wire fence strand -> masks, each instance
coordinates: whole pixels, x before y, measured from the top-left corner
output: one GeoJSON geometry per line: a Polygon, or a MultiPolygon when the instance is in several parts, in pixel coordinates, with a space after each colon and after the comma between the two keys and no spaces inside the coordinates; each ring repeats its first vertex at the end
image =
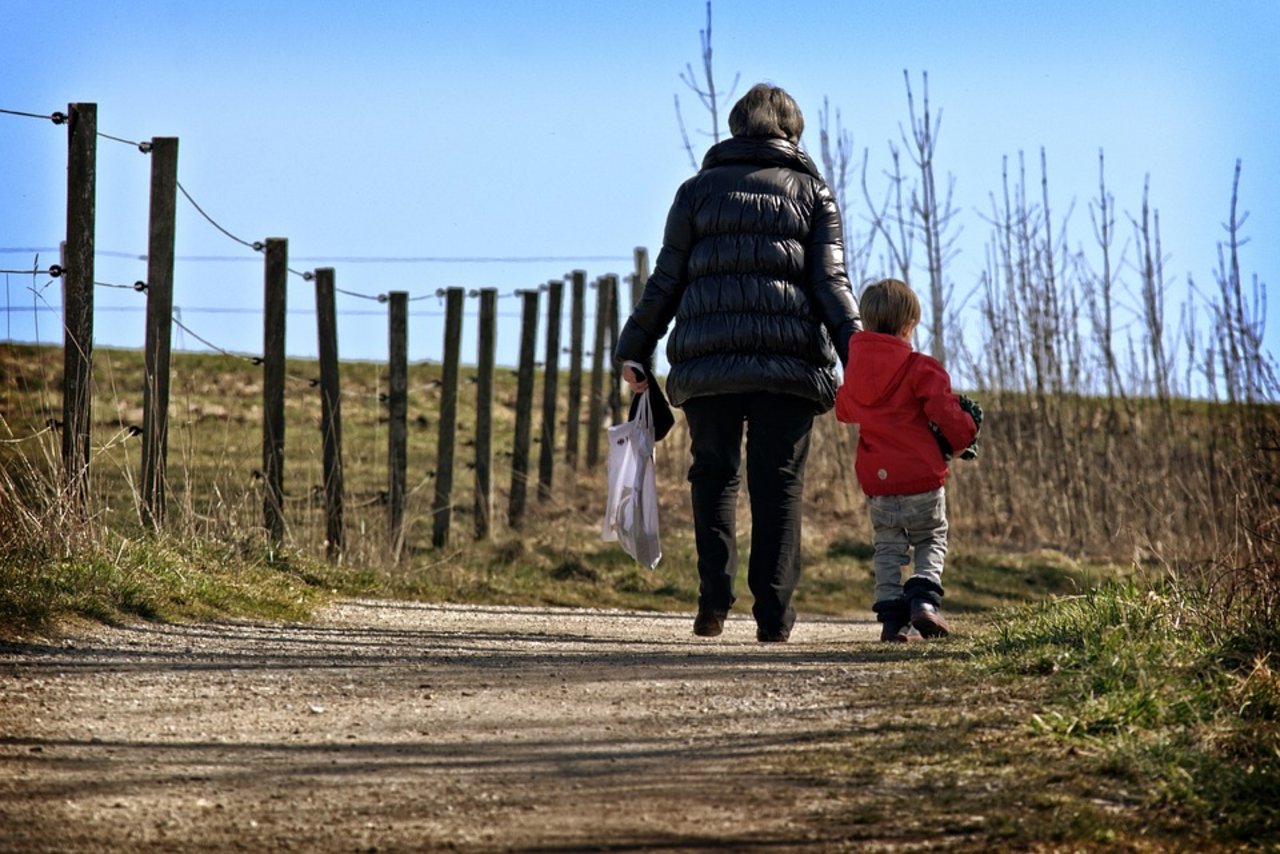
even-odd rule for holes
{"type": "Polygon", "coordinates": [[[229,238],[238,243],[259,252],[265,247],[261,241],[250,242],[243,239],[230,232],[215,220],[200,206],[186,189],[181,182],[176,182],[177,187],[190,204],[212,225],[219,231],[229,238]]]}
{"type": "Polygon", "coordinates": [[[20,117],[26,117],[51,121],[55,124],[63,124],[66,120],[66,115],[60,112],[56,112],[49,114],[45,114],[9,109],[0,108],[0,114],[5,114],[20,117]]]}
{"type": "Polygon", "coordinates": [[[182,330],[209,348],[226,356],[241,359],[256,365],[262,362],[261,357],[249,357],[229,351],[211,342],[194,331],[184,323],[175,315],[172,318],[172,322],[182,330]]]}

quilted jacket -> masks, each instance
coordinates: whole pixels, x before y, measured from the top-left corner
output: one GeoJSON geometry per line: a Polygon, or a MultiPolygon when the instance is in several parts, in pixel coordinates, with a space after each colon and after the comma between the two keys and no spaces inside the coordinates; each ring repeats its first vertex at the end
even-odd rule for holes
{"type": "Polygon", "coordinates": [[[665,388],[671,403],[679,407],[692,398],[719,394],[760,392],[787,393],[811,401],[818,412],[831,409],[840,380],[835,363],[844,360],[850,338],[861,326],[845,266],[841,219],[835,200],[812,160],[796,145],[785,140],[735,137],[714,145],[706,154],[702,169],[679,188],[667,219],[662,247],[641,298],[619,336],[614,358],[650,365],[656,345],[675,321],[666,345],[670,370],[665,388]]]}

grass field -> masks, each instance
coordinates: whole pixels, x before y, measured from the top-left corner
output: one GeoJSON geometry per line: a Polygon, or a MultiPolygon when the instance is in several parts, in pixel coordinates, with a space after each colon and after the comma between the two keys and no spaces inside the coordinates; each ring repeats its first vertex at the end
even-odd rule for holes
{"type": "MultiPolygon", "coordinates": [[[[142,523],[139,496],[141,441],[129,428],[142,425],[143,364],[139,352],[99,350],[96,354],[89,513],[72,538],[52,535],[66,507],[57,490],[61,435],[47,425],[61,417],[60,350],[6,344],[3,349],[6,500],[25,503],[29,525],[8,532],[40,561],[71,561],[88,553],[102,557],[92,585],[103,601],[86,593],[30,612],[51,615],[61,611],[153,615],[208,614],[239,600],[216,583],[181,591],[180,601],[160,601],[165,585],[150,582],[164,567],[243,566],[237,585],[264,584],[257,598],[282,614],[299,613],[326,590],[417,596],[464,601],[692,608],[697,594],[687,492],[687,441],[680,427],[658,447],[664,558],[656,572],[641,568],[599,536],[605,463],[589,467],[584,436],[576,470],[565,464],[563,446],[557,447],[554,491],[545,501],[529,488],[530,518],[519,532],[506,527],[505,512],[510,489],[515,383],[510,373],[499,376],[495,408],[495,517],[492,539],[474,540],[473,395],[470,372],[463,370],[450,542],[443,551],[431,547],[440,365],[411,365],[408,420],[407,559],[392,561],[387,528],[386,366],[372,363],[342,364],[347,550],[337,565],[325,562],[319,391],[311,386],[315,363],[289,362],[285,479],[287,533],[283,549],[273,549],[262,534],[261,370],[247,360],[224,355],[176,354],[170,423],[168,526],[156,537],[142,523]],[[278,577],[315,583],[276,587],[278,577]],[[112,598],[113,583],[126,591],[112,598]]],[[[828,417],[815,437],[804,545],[806,576],[797,605],[822,614],[867,608],[871,594],[869,534],[851,466],[852,438],[828,417]]],[[[1106,561],[1081,561],[1056,552],[1003,553],[958,540],[949,605],[959,611],[978,612],[1025,599],[1076,591],[1118,570],[1106,561]]],[[[8,609],[14,619],[59,588],[45,584],[8,609]]],[[[744,491],[740,530],[744,557],[750,531],[744,491]]]]}

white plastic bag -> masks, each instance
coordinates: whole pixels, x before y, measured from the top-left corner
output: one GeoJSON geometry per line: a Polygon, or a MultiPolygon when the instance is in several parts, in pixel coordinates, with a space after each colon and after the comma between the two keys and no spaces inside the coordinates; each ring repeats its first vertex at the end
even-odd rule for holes
{"type": "Polygon", "coordinates": [[[640,563],[652,569],[657,566],[662,556],[659,538],[658,509],[654,463],[655,433],[649,395],[647,391],[642,394],[634,419],[608,428],[609,451],[608,458],[608,486],[602,536],[603,541],[619,543],[625,551],[640,563]]]}

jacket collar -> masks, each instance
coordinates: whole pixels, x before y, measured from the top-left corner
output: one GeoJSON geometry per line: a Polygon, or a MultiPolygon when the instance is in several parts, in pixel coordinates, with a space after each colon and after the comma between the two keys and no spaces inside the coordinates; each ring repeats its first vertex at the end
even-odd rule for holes
{"type": "Polygon", "coordinates": [[[797,145],[786,140],[774,138],[731,137],[716,144],[707,151],[702,164],[703,169],[730,163],[757,163],[765,165],[782,166],[806,173],[820,180],[824,180],[814,161],[797,145]]]}

